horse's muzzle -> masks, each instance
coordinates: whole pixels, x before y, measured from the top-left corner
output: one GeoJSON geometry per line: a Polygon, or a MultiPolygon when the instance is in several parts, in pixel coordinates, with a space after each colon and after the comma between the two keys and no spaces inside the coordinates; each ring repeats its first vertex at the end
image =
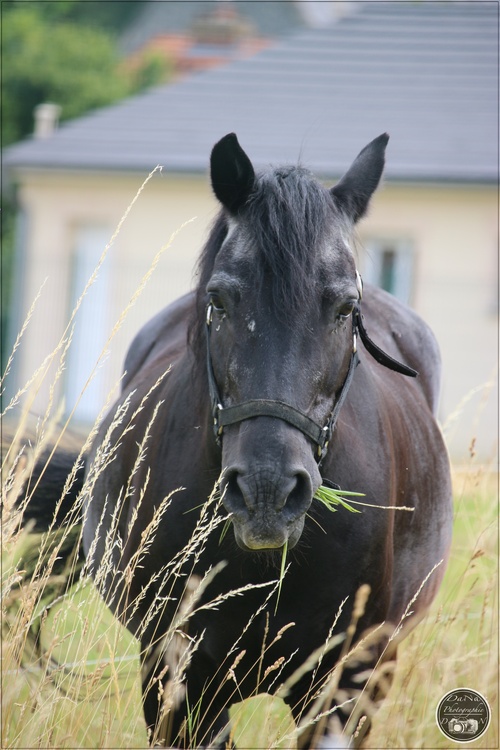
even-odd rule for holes
{"type": "Polygon", "coordinates": [[[285,474],[270,465],[249,470],[234,466],[225,470],[221,483],[223,505],[231,514],[236,541],[242,549],[249,550],[279,549],[287,543],[290,549],[298,542],[302,532],[306,513],[311,503],[315,489],[310,475],[304,468],[289,470],[285,474]]]}

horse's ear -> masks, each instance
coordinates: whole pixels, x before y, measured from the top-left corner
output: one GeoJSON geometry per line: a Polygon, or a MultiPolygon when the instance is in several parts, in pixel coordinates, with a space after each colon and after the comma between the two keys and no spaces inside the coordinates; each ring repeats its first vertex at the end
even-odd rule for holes
{"type": "Polygon", "coordinates": [[[230,133],[222,138],[212,149],[210,164],[211,168],[211,180],[213,189],[217,198],[232,214],[236,214],[246,201],[254,185],[255,179],[255,173],[251,161],[241,147],[234,133],[230,133]]]}
{"type": "Polygon", "coordinates": [[[331,189],[331,193],[340,209],[346,214],[351,221],[355,223],[366,213],[371,196],[380,182],[385,162],[385,151],[389,138],[388,134],[384,133],[373,140],[359,153],[349,169],[337,184],[331,189]]]}

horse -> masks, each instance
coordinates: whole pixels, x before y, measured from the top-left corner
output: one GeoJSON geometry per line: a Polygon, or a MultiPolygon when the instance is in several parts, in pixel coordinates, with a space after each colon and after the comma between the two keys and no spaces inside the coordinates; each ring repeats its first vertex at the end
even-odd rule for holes
{"type": "Polygon", "coordinates": [[[362,150],[340,180],[328,189],[300,164],[257,171],[233,132],[214,145],[210,159],[211,186],[221,206],[199,259],[197,287],[159,313],[135,336],[125,359],[122,393],[105,419],[89,455],[82,539],[90,572],[112,612],[140,639],[144,714],[151,744],[190,747],[226,747],[231,704],[261,692],[282,695],[296,721],[299,748],[360,746],[370,724],[369,702],[378,700],[371,680],[377,669],[396,658],[398,638],[419,620],[434,598],[444,573],[451,537],[451,491],[449,460],[436,417],[441,364],[437,343],[428,326],[409,308],[379,288],[362,284],[351,245],[357,222],[364,216],[383,173],[388,134],[377,137],[362,150]],[[322,485],[364,495],[355,515],[353,503],[330,508],[317,500],[322,485]]]}

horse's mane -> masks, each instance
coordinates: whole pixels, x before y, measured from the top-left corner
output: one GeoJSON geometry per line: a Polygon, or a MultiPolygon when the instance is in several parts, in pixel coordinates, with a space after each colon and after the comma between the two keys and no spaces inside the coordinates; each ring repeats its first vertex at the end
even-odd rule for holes
{"type": "MultiPolygon", "coordinates": [[[[257,294],[265,284],[272,284],[272,314],[284,321],[288,320],[288,313],[309,306],[316,296],[317,274],[313,272],[318,260],[318,251],[327,223],[327,218],[336,209],[329,193],[314,177],[309,171],[299,166],[285,166],[260,174],[247,202],[241,211],[240,219],[248,227],[257,256],[252,257],[252,275],[257,294]]],[[[198,276],[196,313],[198,321],[202,325],[206,286],[212,274],[215,260],[228,232],[228,219],[223,209],[216,219],[198,263],[198,276]]],[[[196,338],[196,322],[193,321],[192,332],[196,338]]]]}

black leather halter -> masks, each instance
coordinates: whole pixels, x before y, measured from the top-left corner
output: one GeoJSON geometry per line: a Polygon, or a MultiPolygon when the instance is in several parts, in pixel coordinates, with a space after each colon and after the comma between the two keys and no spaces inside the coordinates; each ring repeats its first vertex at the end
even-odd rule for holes
{"type": "Polygon", "coordinates": [[[352,326],[353,342],[351,356],[347,373],[343,383],[336,395],[332,412],[324,425],[320,425],[308,416],[289,404],[277,400],[263,399],[252,399],[237,405],[224,407],[218,389],[213,369],[210,345],[210,332],[213,308],[211,303],[207,306],[206,325],[206,343],[208,384],[211,401],[214,433],[218,445],[220,445],[224,427],[258,416],[267,416],[283,420],[299,430],[315,444],[317,461],[321,462],[324,458],[341,409],[350,387],[359,358],[357,350],[357,337],[358,333],[367,351],[381,364],[406,376],[417,377],[417,371],[395,360],[382,350],[369,338],[363,323],[359,302],[352,314],[352,326]]]}

